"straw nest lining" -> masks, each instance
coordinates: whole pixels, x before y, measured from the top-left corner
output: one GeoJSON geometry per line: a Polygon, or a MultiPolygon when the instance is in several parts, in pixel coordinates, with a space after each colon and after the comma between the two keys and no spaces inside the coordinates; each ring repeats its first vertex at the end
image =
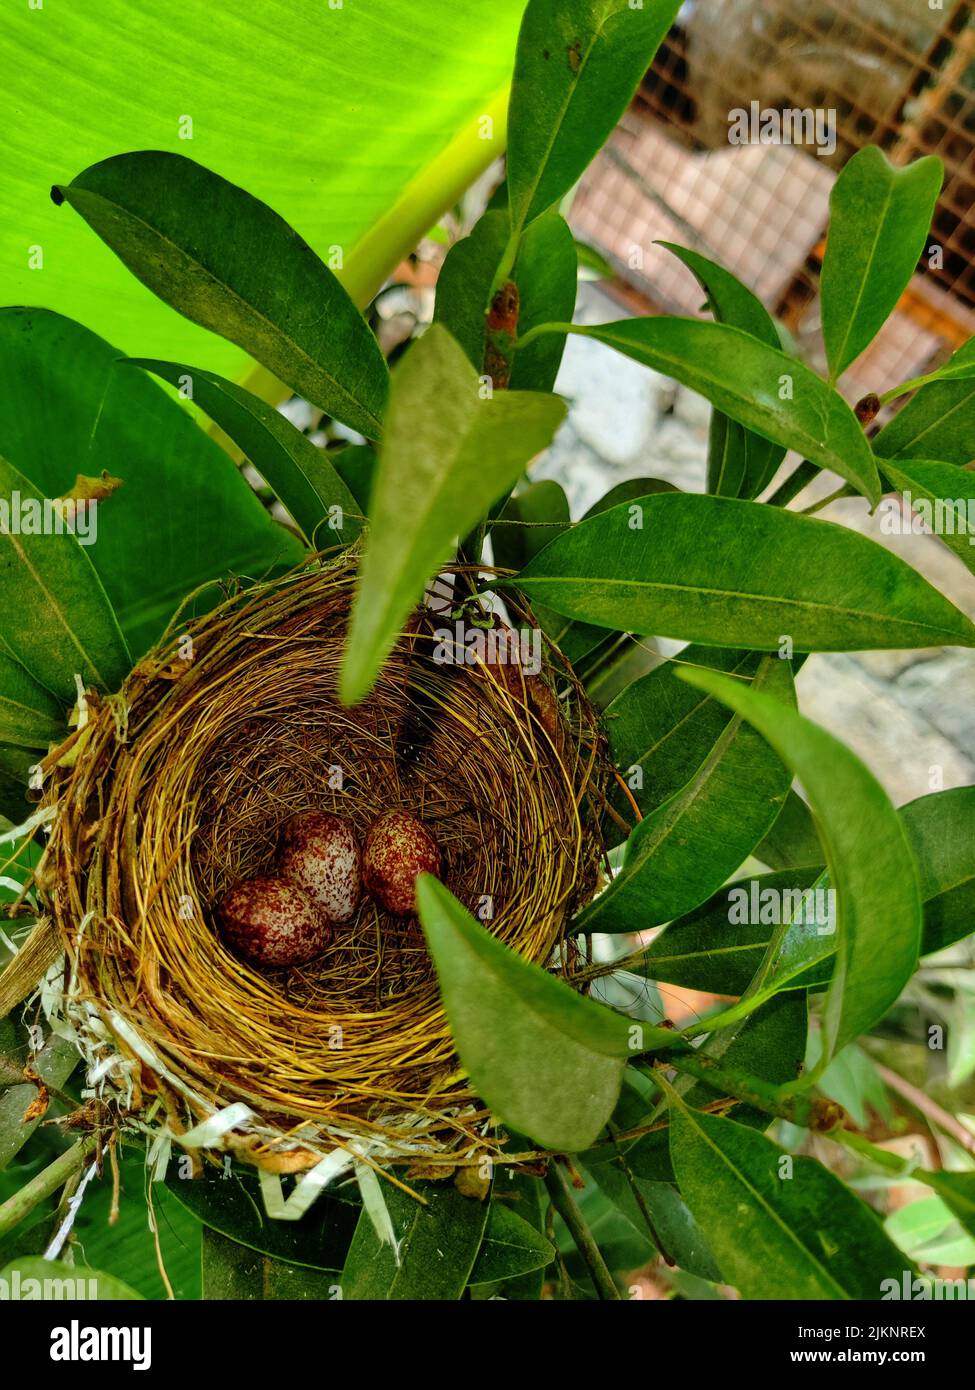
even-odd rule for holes
{"type": "Polygon", "coordinates": [[[68,954],[66,994],[105,1044],[105,1026],[129,1073],[128,1105],[138,1114],[157,1096],[176,1135],[235,1101],[244,1101],[264,1124],[260,1143],[238,1139],[251,1158],[272,1168],[282,1149],[300,1147],[308,1159],[348,1140],[374,1141],[383,1154],[442,1155],[485,1145],[485,1115],[458,1066],[419,922],[393,918],[368,897],[323,958],[303,967],[262,973],[234,957],[213,932],[211,906],[230,885],[269,868],[281,823],[303,809],[329,810],[347,819],[362,839],[376,815],[398,806],[419,815],[441,844],[446,886],[503,941],[532,961],[550,964],[569,914],[592,891],[598,871],[597,808],[605,765],[595,716],[558,653],[545,652],[545,689],[495,665],[438,665],[432,658],[445,617],[417,609],[368,700],[349,710],[335,695],[356,573],[353,555],[235,595],[140,662],[117,698],[89,698],[89,720],[71,767],[57,769],[46,793],[57,809],[41,884],[68,954]],[[131,1029],[164,1065],[134,1059],[131,1029]]]}

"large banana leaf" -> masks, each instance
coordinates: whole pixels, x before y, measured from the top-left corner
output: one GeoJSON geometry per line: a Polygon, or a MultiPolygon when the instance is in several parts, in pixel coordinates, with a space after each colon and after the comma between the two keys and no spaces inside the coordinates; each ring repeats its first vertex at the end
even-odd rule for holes
{"type": "Polygon", "coordinates": [[[388,0],[307,3],[277,0],[242,6],[235,0],[186,0],[161,6],[148,0],[72,0],[42,8],[7,6],[0,60],[0,83],[20,134],[8,143],[0,173],[2,302],[40,305],[77,319],[128,353],[186,361],[236,379],[250,368],[244,352],[178,317],[135,280],[79,219],[58,214],[48,190],[96,161],[127,150],[162,149],[188,155],[271,204],[338,273],[355,301],[364,305],[393,267],[504,145],[506,100],[523,0],[425,0],[421,6],[388,0]]]}

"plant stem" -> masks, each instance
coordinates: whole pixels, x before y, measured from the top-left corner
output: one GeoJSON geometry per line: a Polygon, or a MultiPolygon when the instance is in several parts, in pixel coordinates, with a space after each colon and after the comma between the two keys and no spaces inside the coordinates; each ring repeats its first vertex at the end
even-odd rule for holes
{"type": "Polygon", "coordinates": [[[0,1206],[0,1238],[2,1238],[43,1201],[57,1191],[83,1164],[96,1145],[95,1135],[89,1135],[79,1141],[55,1160],[0,1206]]]}
{"type": "Polygon", "coordinates": [[[768,499],[765,505],[778,506],[785,506],[797,496],[819,473],[819,468],[807,460],[803,460],[768,499]]]}
{"type": "Polygon", "coordinates": [[[846,1113],[836,1102],[804,1093],[784,1096],[781,1088],[754,1076],[721,1066],[719,1062],[706,1055],[681,1053],[668,1059],[668,1063],[678,1071],[692,1075],[699,1080],[771,1115],[816,1132],[826,1132],[840,1124],[846,1113]]]}
{"type": "Polygon", "coordinates": [[[832,493],[813,504],[801,510],[802,515],[811,516],[823,510],[833,502],[842,498],[859,496],[858,491],[845,484],[832,493]]]}
{"type": "Polygon", "coordinates": [[[603,1300],[623,1301],[592,1234],[583,1217],[561,1165],[553,1159],[544,1180],[553,1206],[567,1227],[578,1251],[589,1271],[599,1297],[603,1300]]]}

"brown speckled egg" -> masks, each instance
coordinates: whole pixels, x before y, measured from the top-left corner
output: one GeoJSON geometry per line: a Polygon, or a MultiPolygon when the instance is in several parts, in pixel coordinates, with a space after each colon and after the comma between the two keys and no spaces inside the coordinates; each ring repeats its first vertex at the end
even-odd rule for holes
{"type": "Polygon", "coordinates": [[[358,843],[350,825],[325,811],[308,811],[287,821],[281,831],[281,846],[278,852],[278,871],[282,878],[291,879],[310,898],[328,923],[347,922],[359,905],[359,897],[362,891],[362,870],[358,843]]]}
{"type": "Polygon", "coordinates": [[[416,911],[415,883],[419,873],[427,872],[439,877],[441,870],[441,856],[436,842],[428,830],[415,816],[403,811],[389,811],[382,816],[371,826],[366,842],[363,860],[363,879],[366,890],[387,910],[397,916],[409,916],[416,911]]]}
{"type": "Polygon", "coordinates": [[[327,923],[298,885],[285,879],[272,877],[256,877],[231,888],[218,903],[215,914],[222,938],[231,949],[254,965],[270,967],[296,966],[306,963],[323,953],[329,943],[330,931],[327,923]]]}

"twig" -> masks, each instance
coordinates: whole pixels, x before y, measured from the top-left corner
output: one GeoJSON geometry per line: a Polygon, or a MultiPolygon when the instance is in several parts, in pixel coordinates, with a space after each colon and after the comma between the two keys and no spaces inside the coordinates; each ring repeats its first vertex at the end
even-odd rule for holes
{"type": "Polygon", "coordinates": [[[621,1296],[591,1232],[584,1219],[562,1169],[557,1161],[552,1161],[544,1181],[553,1205],[568,1229],[578,1251],[588,1269],[600,1299],[622,1301],[621,1296]]]}
{"type": "Polygon", "coordinates": [[[875,1062],[875,1069],[885,1084],[904,1098],[933,1125],[937,1127],[947,1134],[969,1153],[975,1155],[975,1137],[959,1121],[929,1097],[921,1090],[885,1066],[875,1062]]]}
{"type": "Polygon", "coordinates": [[[42,1202],[63,1186],[82,1164],[95,1146],[96,1140],[93,1134],[80,1140],[29,1181],[25,1186],[0,1205],[0,1238],[2,1238],[42,1202]]]}

